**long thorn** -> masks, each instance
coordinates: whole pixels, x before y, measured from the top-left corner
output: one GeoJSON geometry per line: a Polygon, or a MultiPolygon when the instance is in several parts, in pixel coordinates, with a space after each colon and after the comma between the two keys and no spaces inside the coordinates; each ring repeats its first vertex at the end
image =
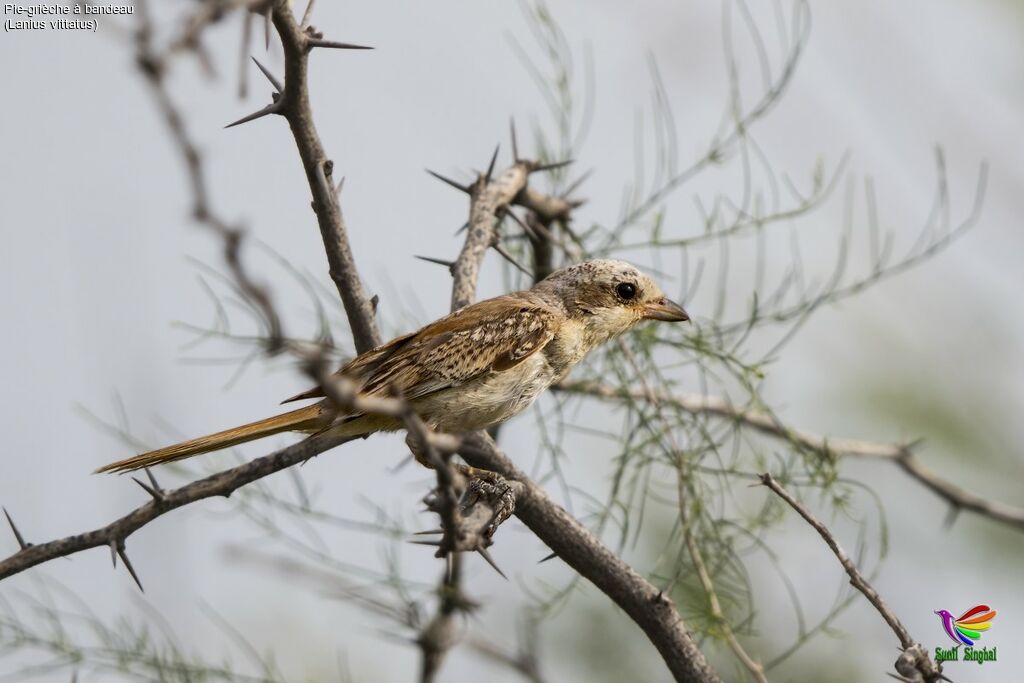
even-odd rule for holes
{"type": "Polygon", "coordinates": [[[336,49],[359,50],[372,50],[376,48],[368,46],[321,39],[313,38],[307,41],[308,48],[325,48],[336,49]]]}
{"type": "Polygon", "coordinates": [[[532,277],[534,274],[528,269],[517,261],[500,243],[494,244],[494,249],[507,261],[527,276],[532,277]]]}
{"type": "Polygon", "coordinates": [[[118,544],[116,539],[110,541],[109,545],[111,553],[112,565],[116,570],[117,564],[118,548],[118,544]]]}
{"type": "Polygon", "coordinates": [[[225,126],[225,128],[230,128],[261,118],[270,114],[274,114],[279,113],[280,106],[275,102],[254,113],[248,115],[225,126]]]}
{"type": "Polygon", "coordinates": [[[482,547],[478,547],[476,550],[495,571],[508,582],[508,578],[497,565],[486,548],[482,547]]]}
{"type": "Polygon", "coordinates": [[[540,237],[534,228],[530,226],[524,221],[513,211],[510,209],[506,211],[505,215],[513,219],[528,235],[534,239],[540,239],[540,237]]]}
{"type": "Polygon", "coordinates": [[[2,508],[4,514],[20,548],[24,550],[30,546],[31,544],[25,542],[25,541],[6,509],[7,508],[2,508]]]}
{"type": "Polygon", "coordinates": [[[532,167],[530,172],[540,172],[553,170],[573,164],[574,159],[568,159],[568,160],[546,164],[539,164],[532,167]]]}
{"type": "Polygon", "coordinates": [[[155,476],[152,472],[151,468],[147,467],[144,470],[148,478],[153,489],[162,493],[163,491],[162,487],[158,483],[155,476]]]}
{"type": "Polygon", "coordinates": [[[467,230],[469,226],[469,222],[467,221],[456,231],[455,235],[458,235],[467,230]]]}
{"type": "Polygon", "coordinates": [[[411,540],[407,542],[411,544],[420,545],[434,547],[440,547],[442,542],[436,541],[427,541],[411,540]]]}
{"type": "Polygon", "coordinates": [[[138,576],[126,554],[124,547],[122,546],[118,548],[117,553],[120,557],[123,564],[138,587],[141,592],[145,592],[140,580],[138,576]]]}
{"type": "Polygon", "coordinates": [[[558,556],[557,553],[553,552],[545,557],[538,561],[538,564],[540,564],[548,561],[558,556]]]}
{"type": "Polygon", "coordinates": [[[492,177],[493,172],[500,147],[500,143],[495,149],[489,164],[487,171],[485,175],[485,183],[489,183],[492,177]]]}
{"type": "Polygon", "coordinates": [[[429,169],[426,169],[429,174],[447,184],[467,194],[471,194],[471,191],[469,187],[446,177],[429,169]]]}
{"type": "Polygon", "coordinates": [[[454,267],[455,263],[453,261],[437,258],[426,256],[419,255],[415,255],[414,258],[446,267],[450,270],[454,267]]]}
{"type": "Polygon", "coordinates": [[[515,126],[514,119],[510,117],[510,134],[513,158],[513,163],[518,163],[520,159],[518,151],[516,130],[515,126]]]}
{"type": "Polygon", "coordinates": [[[438,529],[433,529],[415,532],[411,535],[417,536],[424,535],[432,535],[444,533],[443,528],[436,528],[438,529]]]}
{"type": "Polygon", "coordinates": [[[283,86],[279,80],[261,63],[254,57],[251,57],[252,61],[257,65],[260,70],[271,83],[279,94],[283,91],[283,86]]]}
{"type": "Polygon", "coordinates": [[[315,0],[309,0],[301,21],[300,27],[304,29],[310,26],[312,16],[312,12],[315,4],[315,0]]]}
{"type": "Polygon", "coordinates": [[[162,493],[154,489],[146,483],[135,477],[130,477],[134,481],[142,488],[156,501],[161,501],[163,497],[162,493]]]}

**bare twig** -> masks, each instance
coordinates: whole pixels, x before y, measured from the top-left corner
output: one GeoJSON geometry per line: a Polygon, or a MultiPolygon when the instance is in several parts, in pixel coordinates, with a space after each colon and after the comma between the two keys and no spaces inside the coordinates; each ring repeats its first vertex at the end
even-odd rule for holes
{"type": "Polygon", "coordinates": [[[494,662],[499,663],[520,674],[523,678],[531,683],[545,683],[545,678],[542,673],[540,664],[539,645],[540,637],[538,633],[537,622],[531,619],[521,631],[519,647],[515,651],[511,651],[487,640],[477,637],[471,640],[468,644],[470,648],[482,656],[494,662]]]}
{"type": "Polygon", "coordinates": [[[854,563],[840,546],[828,528],[818,520],[768,473],[763,473],[760,482],[781,498],[817,531],[835,555],[850,578],[850,583],[867,598],[891,628],[899,641],[904,654],[896,663],[897,671],[909,680],[930,683],[942,678],[941,665],[932,661],[923,645],[915,642],[898,618],[859,571],[854,563]]]}
{"type": "Polygon", "coordinates": [[[283,45],[285,68],[283,89],[272,105],[288,122],[294,137],[312,194],[312,207],[317,218],[329,265],[329,273],[343,302],[357,351],[362,352],[379,345],[382,340],[376,321],[374,306],[362,283],[348,239],[346,226],[333,180],[333,162],[327,157],[315,126],[309,96],[307,75],[309,54],[315,48],[342,46],[322,39],[308,25],[308,15],[301,26],[295,19],[289,0],[274,0],[271,18],[283,45]]]}
{"type": "Polygon", "coordinates": [[[942,498],[956,510],[967,510],[1024,531],[1024,509],[979,496],[951,483],[923,466],[913,452],[916,443],[896,444],[857,439],[827,437],[803,430],[789,428],[771,413],[737,406],[720,397],[691,394],[627,389],[586,381],[569,381],[553,387],[557,390],[583,394],[610,400],[624,399],[662,404],[696,415],[707,415],[733,421],[775,438],[786,440],[798,448],[829,458],[856,458],[890,460],[896,463],[907,473],[942,498]]]}

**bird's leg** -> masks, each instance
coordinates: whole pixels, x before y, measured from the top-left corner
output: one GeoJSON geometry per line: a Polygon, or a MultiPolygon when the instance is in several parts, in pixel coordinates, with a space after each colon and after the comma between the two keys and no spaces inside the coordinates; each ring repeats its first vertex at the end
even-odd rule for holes
{"type": "MultiPolygon", "coordinates": [[[[449,466],[468,480],[482,480],[494,485],[502,483],[506,480],[499,473],[489,470],[483,469],[460,463],[453,463],[449,466]]],[[[424,449],[417,443],[411,434],[407,434],[406,443],[417,462],[423,466],[432,470],[436,468],[424,449]]]]}
{"type": "MultiPolygon", "coordinates": [[[[452,537],[458,539],[457,546],[450,550],[473,550],[483,552],[492,542],[491,538],[501,524],[513,514],[516,504],[516,495],[512,485],[499,473],[459,463],[449,463],[450,467],[465,480],[455,486],[460,489],[459,512],[461,531],[452,537]]],[[[410,433],[405,440],[417,462],[430,469],[436,469],[436,464],[410,433]]],[[[428,501],[428,509],[436,510],[428,501]]],[[[427,497],[436,501],[436,496],[432,495],[427,497]]]]}
{"type": "Polygon", "coordinates": [[[489,470],[474,467],[469,465],[458,463],[453,463],[452,466],[469,480],[478,480],[487,482],[496,485],[505,481],[503,477],[499,473],[489,470]]]}
{"type": "MultiPolygon", "coordinates": [[[[481,480],[496,485],[504,481],[504,477],[498,473],[493,471],[474,467],[466,464],[451,462],[450,467],[468,480],[481,480]]],[[[429,469],[436,469],[434,463],[423,453],[417,449],[411,449],[413,455],[418,463],[429,469]]]]}

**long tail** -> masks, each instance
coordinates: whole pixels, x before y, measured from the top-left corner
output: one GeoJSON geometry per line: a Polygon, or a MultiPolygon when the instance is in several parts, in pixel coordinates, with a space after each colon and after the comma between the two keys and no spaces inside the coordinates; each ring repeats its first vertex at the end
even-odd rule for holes
{"type": "Polygon", "coordinates": [[[315,404],[276,416],[141,454],[103,466],[95,472],[126,472],[186,458],[196,455],[226,448],[286,431],[314,430],[324,426],[323,407],[319,404],[315,404]]]}

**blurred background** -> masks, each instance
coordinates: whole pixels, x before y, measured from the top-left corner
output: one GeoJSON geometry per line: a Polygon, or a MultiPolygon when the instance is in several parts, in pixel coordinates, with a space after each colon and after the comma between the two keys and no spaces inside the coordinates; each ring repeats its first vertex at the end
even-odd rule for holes
{"type": "MultiPolygon", "coordinates": [[[[1024,156],[1018,139],[1024,114],[1024,5],[1006,0],[869,2],[810,2],[810,36],[791,82],[773,110],[757,123],[757,141],[775,168],[803,187],[818,161],[832,167],[849,154],[834,204],[806,221],[802,256],[809,270],[832,261],[846,191],[857,220],[865,218],[864,178],[873,183],[881,226],[912,244],[935,199],[935,147],[944,149],[953,216],[969,214],[981,162],[990,164],[983,211],[976,227],[928,262],[817,313],[768,368],[763,394],[789,423],[820,433],[885,441],[925,438],[919,455],[930,468],[974,493],[1023,506],[1024,321],[1020,312],[1024,156]]],[[[288,362],[256,359],[237,374],[245,348],[215,341],[194,347],[196,333],[178,324],[210,325],[216,310],[199,278],[220,265],[220,244],[190,221],[188,188],[180,163],[132,60],[131,38],[110,21],[95,34],[45,31],[0,36],[6,103],[0,110],[0,220],[5,238],[0,260],[5,391],[0,392],[6,448],[0,463],[0,500],[30,542],[100,527],[146,500],[127,478],[91,476],[90,471],[133,450],[85,414],[126,427],[151,446],[263,417],[309,382],[288,362]]],[[[426,167],[463,179],[484,166],[497,142],[507,163],[509,117],[518,122],[522,147],[550,123],[544,101],[519,54],[537,50],[524,5],[504,3],[322,3],[314,21],[330,38],[372,45],[375,51],[313,55],[310,79],[316,121],[338,176],[346,176],[343,205],[360,271],[379,304],[385,335],[406,331],[448,311],[450,278],[444,269],[412,258],[416,253],[450,259],[459,249],[466,199],[423,173],[426,167]]],[[[273,658],[290,680],[410,681],[416,675],[417,650],[388,636],[388,623],[326,593],[304,574],[272,569],[251,554],[279,555],[280,545],[225,501],[210,501],[164,516],[129,539],[128,550],[147,590],[143,596],[101,549],[53,563],[0,583],[0,597],[16,602],[41,590],[37,575],[61,583],[106,621],[165,622],[185,651],[209,661],[249,659],[239,637],[273,658]]],[[[588,133],[576,155],[578,171],[592,168],[575,225],[616,223],[624,187],[637,181],[637,129],[652,98],[651,61],[655,60],[675,117],[681,160],[702,156],[730,97],[722,29],[725,4],[654,1],[642,4],[569,0],[548,5],[577,58],[576,73],[593,99],[588,133]]],[[[180,61],[170,81],[207,160],[216,209],[252,231],[246,261],[273,291],[295,334],[311,334],[317,320],[308,295],[272,254],[327,284],[325,259],[293,141],[282,121],[269,118],[229,131],[223,125],[263,105],[269,89],[253,67],[247,100],[236,97],[241,24],[237,17],[217,25],[207,40],[221,75],[211,81],[193,61],[180,61]]],[[[966,512],[948,524],[948,506],[888,462],[841,463],[842,475],[864,482],[877,494],[888,524],[888,554],[876,569],[874,584],[914,636],[930,648],[948,644],[933,610],[961,611],[983,601],[1000,612],[983,644],[1001,646],[996,663],[946,665],[955,681],[1019,681],[1024,598],[1019,586],[1024,550],[1022,533],[966,512]]],[[[582,584],[543,628],[540,656],[548,681],[668,680],[663,664],[633,625],[596,591],[582,584]]],[[[418,513],[432,474],[405,465],[402,439],[382,436],[321,456],[301,471],[319,506],[345,518],[371,520],[383,510],[412,530],[435,526],[432,516],[418,513]]],[[[511,580],[508,584],[476,558],[469,558],[466,590],[484,606],[463,628],[515,649],[523,603],[565,584],[570,572],[557,561],[537,565],[548,551],[515,520],[503,528],[493,554],[511,580]]],[[[771,680],[835,680],[879,680],[897,655],[896,642],[874,609],[859,599],[770,675],[771,680]]],[[[845,577],[819,538],[790,515],[769,539],[812,621],[826,614],[845,577]]],[[[376,569],[396,562],[405,580],[429,586],[442,570],[428,550],[355,530],[326,536],[333,557],[376,569]]],[[[757,623],[748,649],[768,660],[792,641],[795,618],[785,591],[767,568],[755,575],[757,623]]],[[[573,487],[604,499],[611,457],[595,442],[568,440],[565,476],[573,487]]],[[[684,189],[666,203],[662,232],[679,236],[702,231],[691,192],[684,189]]],[[[537,458],[536,420],[526,413],[501,434],[505,451],[527,466],[537,458]]],[[[451,654],[441,679],[466,680],[485,664],[469,646],[451,654]]],[[[500,259],[488,255],[480,296],[505,290],[500,259]]],[[[35,655],[26,648],[0,660],[0,671],[18,679],[35,655]]],[[[658,548],[657,523],[628,553],[640,564],[658,548]]],[[[671,263],[660,265],[670,291],[681,291],[686,280],[671,263]]],[[[726,284],[740,299],[749,292],[749,275],[739,271],[726,284]]],[[[708,648],[726,678],[737,673],[723,648],[708,648]]],[[[262,60],[280,73],[280,48],[255,46],[262,60]]],[[[218,470],[235,462],[231,454],[217,454],[198,467],[218,470]]],[[[839,521],[836,535],[851,550],[859,539],[839,521]]],[[[488,680],[520,680],[511,670],[490,667],[488,680]]],[[[735,183],[735,176],[710,174],[703,187],[735,183]]],[[[746,60],[741,76],[758,80],[758,62],[746,60]]],[[[39,680],[68,680],[68,669],[40,674],[39,680]]],[[[264,442],[240,450],[249,458],[269,451],[264,442]]],[[[774,30],[775,14],[759,10],[753,16],[774,30]]],[[[14,552],[15,540],[4,531],[0,554],[14,552]]],[[[95,673],[81,680],[114,680],[114,674],[95,673]]],[[[699,298],[687,307],[701,317],[699,298]]]]}

